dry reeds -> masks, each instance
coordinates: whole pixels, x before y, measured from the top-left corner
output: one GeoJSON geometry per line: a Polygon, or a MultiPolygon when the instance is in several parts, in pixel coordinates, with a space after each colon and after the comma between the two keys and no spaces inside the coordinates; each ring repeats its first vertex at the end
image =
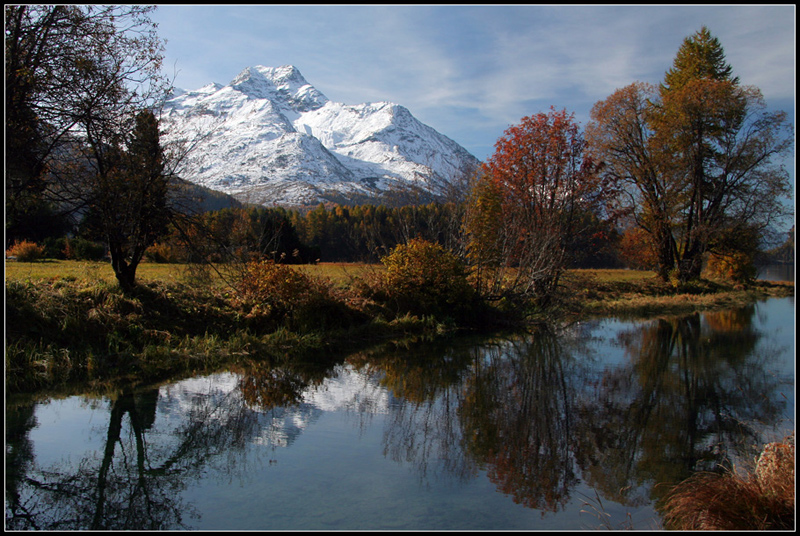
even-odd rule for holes
{"type": "Polygon", "coordinates": [[[699,473],[677,485],[667,497],[662,507],[665,527],[674,530],[793,530],[795,525],[794,434],[781,442],[771,443],[765,446],[756,463],[754,470],[743,474],[733,472],[719,473],[699,473]]]}

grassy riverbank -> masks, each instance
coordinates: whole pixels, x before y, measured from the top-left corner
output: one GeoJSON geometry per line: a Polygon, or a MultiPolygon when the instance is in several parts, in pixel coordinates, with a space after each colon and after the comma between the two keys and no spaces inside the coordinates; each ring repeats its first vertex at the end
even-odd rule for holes
{"type": "Polygon", "coordinates": [[[630,270],[574,270],[567,273],[562,284],[561,301],[566,312],[584,316],[611,315],[633,318],[659,315],[682,314],[698,311],[733,308],[771,297],[785,297],[794,295],[794,282],[755,281],[748,285],[739,285],[727,282],[703,280],[676,287],[662,281],[651,272],[630,270]]]}
{"type": "MultiPolygon", "coordinates": [[[[10,392],[28,392],[73,384],[95,384],[105,382],[148,382],[178,374],[216,370],[238,359],[258,358],[263,360],[312,359],[337,355],[383,341],[442,336],[465,326],[463,321],[447,317],[415,315],[390,307],[371,286],[380,266],[329,264],[296,267],[280,272],[282,288],[294,285],[294,293],[265,305],[263,300],[244,299],[215,272],[198,273],[186,265],[145,264],[140,268],[138,289],[126,294],[119,289],[108,264],[66,261],[35,263],[6,262],[6,389],[10,392]]],[[[558,321],[598,315],[646,316],[656,314],[676,314],[708,309],[733,307],[771,296],[793,295],[794,284],[757,282],[745,289],[707,281],[676,289],[657,280],[653,273],[623,270],[582,270],[567,272],[554,305],[527,318],[534,321],[558,321]]],[[[490,328],[500,326],[500,311],[487,306],[474,309],[477,324],[490,328]]]]}

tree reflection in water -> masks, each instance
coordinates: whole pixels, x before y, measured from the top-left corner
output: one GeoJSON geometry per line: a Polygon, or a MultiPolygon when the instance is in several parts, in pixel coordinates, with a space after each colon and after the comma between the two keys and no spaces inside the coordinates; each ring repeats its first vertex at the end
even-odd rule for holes
{"type": "Polygon", "coordinates": [[[474,477],[477,468],[474,462],[461,447],[461,434],[457,415],[463,399],[460,387],[468,374],[474,350],[472,345],[446,345],[429,343],[410,351],[401,349],[385,349],[378,355],[360,355],[348,360],[358,371],[376,379],[393,395],[393,402],[389,407],[383,435],[384,454],[395,462],[413,464],[421,482],[442,478],[455,478],[462,481],[474,477]]]}
{"type": "MultiPolygon", "coordinates": [[[[207,396],[196,397],[183,424],[171,432],[170,437],[148,434],[155,420],[159,389],[152,389],[142,392],[123,391],[110,401],[108,424],[102,449],[80,460],[76,468],[66,459],[50,468],[39,468],[26,448],[24,435],[7,436],[7,464],[9,451],[14,452],[16,471],[7,473],[6,528],[16,530],[160,530],[187,528],[183,518],[195,515],[192,508],[180,499],[180,493],[191,480],[201,477],[215,456],[243,449],[258,430],[256,415],[245,407],[239,398],[211,393],[207,396]]],[[[16,409],[17,414],[32,413],[34,404],[16,409]]]]}
{"type": "Polygon", "coordinates": [[[570,404],[574,396],[574,382],[566,372],[572,361],[561,341],[551,334],[543,332],[508,344],[490,347],[484,355],[475,360],[474,372],[465,386],[464,403],[460,409],[465,448],[488,472],[489,479],[496,484],[499,490],[513,497],[515,502],[543,511],[557,511],[569,498],[570,491],[578,481],[571,458],[572,429],[570,404]]]}
{"type": "Polygon", "coordinates": [[[256,362],[237,367],[228,386],[215,385],[188,398],[172,397],[170,388],[120,392],[110,400],[102,448],[74,464],[67,460],[45,468],[37,466],[29,436],[36,424],[34,403],[7,407],[6,528],[50,530],[158,530],[188,528],[187,519],[197,513],[181,499],[183,489],[210,474],[248,473],[248,454],[282,434],[284,447],[291,443],[280,415],[289,420],[288,407],[303,412],[318,412],[306,398],[339,375],[354,374],[363,380],[346,407],[366,426],[376,413],[378,393],[386,401],[382,452],[388,460],[413,465],[423,483],[443,479],[470,481],[483,471],[495,487],[521,505],[547,513],[563,510],[584,481],[604,499],[631,506],[653,503],[667,490],[657,484],[678,482],[697,469],[713,469],[752,454],[761,440],[759,422],[776,422],[784,410],[779,381],[767,372],[771,354],[752,322],[755,308],[737,311],[667,318],[632,324],[613,339],[617,359],[606,359],[592,342],[592,328],[574,326],[559,335],[545,331],[475,344],[432,345],[357,354],[343,363],[270,365],[256,362]],[[155,422],[173,416],[181,418],[173,427],[155,422]]]}
{"type": "Polygon", "coordinates": [[[712,470],[731,465],[734,459],[751,459],[760,440],[759,424],[777,420],[784,408],[775,391],[780,385],[767,371],[770,354],[755,352],[761,336],[752,324],[753,308],[743,310],[656,320],[621,333],[617,339],[628,359],[624,364],[604,371],[597,381],[586,386],[576,406],[579,446],[575,454],[585,479],[606,497],[625,504],[636,504],[660,498],[668,487],[656,486],[637,497],[632,494],[636,487],[649,483],[676,483],[697,470],[712,470]]]}
{"type": "Polygon", "coordinates": [[[593,355],[590,342],[578,328],[556,335],[546,331],[471,348],[459,354],[452,348],[434,358],[430,355],[398,355],[370,361],[370,367],[384,371],[383,383],[406,402],[394,405],[385,436],[385,452],[398,462],[414,463],[422,476],[430,476],[433,459],[442,471],[463,480],[483,468],[492,482],[517,503],[549,513],[562,509],[582,480],[608,499],[627,506],[639,506],[658,500],[667,488],[656,484],[678,482],[695,471],[731,467],[735,460],[752,459],[760,442],[764,424],[779,420],[786,405],[777,392],[781,383],[768,372],[770,358],[780,352],[758,348],[763,335],[753,326],[754,306],[739,310],[674,317],[639,323],[619,334],[615,343],[626,355],[620,363],[604,364],[604,356],[593,355]]]}
{"type": "MultiPolygon", "coordinates": [[[[7,499],[6,523],[8,529],[63,530],[163,529],[179,526],[187,508],[180,501],[176,492],[181,489],[183,478],[169,460],[161,467],[152,467],[149,463],[145,434],[154,421],[158,389],[141,393],[122,392],[111,403],[104,449],[97,453],[99,458],[82,458],[76,469],[69,464],[38,470],[31,459],[26,460],[29,471],[13,474],[18,480],[11,484],[7,473],[7,491],[11,488],[16,492],[7,499]],[[123,419],[128,416],[127,433],[123,434],[123,419]],[[22,487],[27,488],[24,494],[19,492],[22,487]]],[[[19,443],[15,442],[10,448],[15,449],[19,443]]]]}

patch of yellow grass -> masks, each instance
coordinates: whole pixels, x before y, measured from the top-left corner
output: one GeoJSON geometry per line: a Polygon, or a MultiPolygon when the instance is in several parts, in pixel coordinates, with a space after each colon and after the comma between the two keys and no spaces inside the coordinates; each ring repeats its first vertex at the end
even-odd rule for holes
{"type": "MultiPolygon", "coordinates": [[[[5,265],[5,280],[45,279],[60,278],[91,279],[112,282],[116,280],[109,262],[62,260],[50,260],[32,263],[11,261],[6,260],[5,265]]],[[[353,277],[361,275],[370,270],[382,269],[382,265],[375,265],[355,263],[321,263],[314,265],[297,265],[292,267],[302,270],[309,275],[329,279],[334,283],[341,284],[349,282],[353,277]]],[[[148,281],[172,281],[185,279],[190,273],[190,266],[181,264],[145,263],[140,265],[137,271],[137,279],[148,281]]]]}
{"type": "Polygon", "coordinates": [[[311,276],[328,279],[336,286],[344,286],[351,282],[355,277],[360,277],[374,270],[382,269],[382,265],[374,264],[352,263],[319,263],[314,265],[299,265],[295,267],[311,276]]]}
{"type": "Polygon", "coordinates": [[[656,274],[651,271],[623,269],[574,269],[568,271],[566,274],[580,278],[590,278],[597,282],[611,283],[614,282],[639,282],[643,280],[654,278],[656,274]]]}
{"type": "MultiPolygon", "coordinates": [[[[58,278],[79,279],[84,279],[111,282],[117,281],[109,262],[92,261],[52,260],[31,263],[10,261],[5,261],[5,280],[48,279],[58,278]]],[[[171,281],[178,280],[184,277],[187,271],[186,266],[175,264],[141,263],[137,271],[137,279],[152,281],[171,281]]]]}

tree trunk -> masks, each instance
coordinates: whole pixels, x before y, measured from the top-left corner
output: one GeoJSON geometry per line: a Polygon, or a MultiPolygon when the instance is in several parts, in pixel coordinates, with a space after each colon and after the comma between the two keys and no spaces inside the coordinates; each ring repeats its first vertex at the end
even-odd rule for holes
{"type": "Polygon", "coordinates": [[[115,248],[111,248],[110,254],[112,268],[120,286],[125,293],[131,290],[135,287],[135,280],[136,270],[139,263],[135,261],[127,262],[124,255],[115,248]]]}
{"type": "Polygon", "coordinates": [[[665,282],[669,282],[671,273],[675,266],[676,261],[674,243],[670,230],[668,228],[668,223],[663,223],[658,225],[654,237],[657,250],[658,276],[665,282]]]}

